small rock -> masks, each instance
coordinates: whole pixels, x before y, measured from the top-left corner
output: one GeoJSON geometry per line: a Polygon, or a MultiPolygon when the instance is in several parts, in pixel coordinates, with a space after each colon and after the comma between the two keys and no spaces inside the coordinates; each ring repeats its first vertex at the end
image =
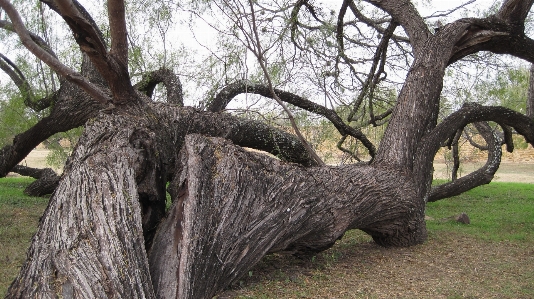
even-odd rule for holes
{"type": "Polygon", "coordinates": [[[466,213],[462,213],[456,217],[456,221],[460,223],[466,224],[470,224],[470,220],[468,215],[466,213]]]}

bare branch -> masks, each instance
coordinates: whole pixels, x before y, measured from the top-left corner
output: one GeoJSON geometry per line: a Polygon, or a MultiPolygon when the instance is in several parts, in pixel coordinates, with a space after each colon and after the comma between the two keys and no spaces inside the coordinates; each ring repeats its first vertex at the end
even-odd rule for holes
{"type": "Polygon", "coordinates": [[[114,34],[117,47],[121,47],[126,44],[125,48],[118,49],[111,53],[107,53],[107,48],[100,31],[90,15],[76,0],[62,0],[56,2],[59,13],[64,19],[72,30],[76,41],[80,47],[81,51],[87,54],[99,72],[107,82],[113,95],[113,103],[118,104],[124,104],[129,102],[136,97],[135,92],[131,84],[127,66],[127,57],[124,53],[127,49],[127,42],[125,24],[121,25],[120,20],[124,21],[124,11],[121,15],[121,4],[111,1],[107,5],[112,5],[110,18],[118,28],[114,34]],[[119,32],[125,35],[119,38],[119,32]]]}
{"type": "Polygon", "coordinates": [[[392,16],[393,20],[402,26],[407,34],[411,43],[415,57],[418,57],[421,53],[428,38],[431,34],[429,29],[411,1],[407,0],[365,0],[368,2],[385,11],[392,16]]]}
{"type": "Polygon", "coordinates": [[[499,168],[502,153],[501,144],[501,140],[486,122],[473,123],[483,137],[488,145],[488,158],[486,164],[478,170],[458,179],[453,178],[452,182],[440,185],[436,187],[432,188],[428,198],[428,202],[433,202],[445,198],[455,196],[481,185],[490,183],[493,178],[495,173],[499,168]]]}
{"type": "Polygon", "coordinates": [[[108,0],[108,12],[110,29],[111,41],[112,45],[111,46],[110,54],[117,58],[124,66],[128,66],[128,48],[127,33],[125,17],[125,6],[123,0],[108,0]]]}
{"type": "Polygon", "coordinates": [[[264,76],[266,79],[271,93],[273,98],[283,109],[287,114],[295,133],[304,145],[309,154],[316,160],[317,164],[322,165],[326,165],[322,160],[312,148],[306,140],[302,135],[296,123],[292,114],[285,104],[282,102],[274,90],[274,88],[266,66],[266,61],[259,37],[255,16],[254,7],[252,0],[248,0],[251,13],[251,24],[248,26],[252,25],[252,32],[254,41],[252,47],[248,49],[253,52],[257,59],[263,72],[264,76]]]}
{"type": "Polygon", "coordinates": [[[102,103],[107,103],[111,101],[110,97],[99,88],[77,72],[64,65],[55,57],[35,43],[25,27],[18,13],[8,0],[0,0],[0,5],[11,19],[15,30],[19,36],[24,46],[38,58],[44,62],[59,74],[65,77],[70,81],[76,83],[96,100],[102,103]]]}
{"type": "MultiPolygon", "coordinates": [[[[349,135],[361,141],[363,145],[367,148],[371,157],[375,157],[376,149],[373,143],[359,129],[351,127],[345,123],[334,110],[330,109],[299,96],[289,92],[278,89],[274,89],[274,91],[281,101],[285,102],[308,111],[325,117],[332,122],[341,135],[349,135]]],[[[239,94],[244,93],[252,93],[261,95],[269,98],[273,98],[272,93],[268,86],[262,84],[254,83],[244,80],[232,83],[221,90],[207,109],[209,111],[215,112],[222,111],[233,98],[239,94]]],[[[391,112],[386,111],[388,116],[391,112]]]]}

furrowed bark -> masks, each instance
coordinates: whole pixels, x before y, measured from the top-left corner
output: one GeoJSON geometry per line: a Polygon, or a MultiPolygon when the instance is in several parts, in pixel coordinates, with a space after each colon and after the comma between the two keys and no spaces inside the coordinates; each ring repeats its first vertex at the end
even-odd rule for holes
{"type": "Polygon", "coordinates": [[[9,289],[7,298],[154,298],[149,272],[143,235],[140,199],[138,194],[142,191],[140,187],[147,171],[141,166],[146,165],[147,156],[144,148],[137,143],[136,133],[145,125],[131,117],[110,117],[103,115],[87,128],[66,168],[65,173],[54,196],[51,198],[28,253],[29,258],[23,266],[19,275],[9,289]]]}
{"type": "Polygon", "coordinates": [[[178,161],[177,175],[171,184],[171,195],[174,201],[169,214],[162,224],[154,240],[149,256],[152,281],[158,298],[210,298],[248,271],[261,257],[270,252],[287,251],[297,254],[308,254],[327,249],[349,229],[358,228],[370,233],[379,244],[386,246],[407,246],[422,243],[426,238],[423,203],[414,196],[410,177],[388,169],[359,166],[306,168],[295,165],[282,163],[262,155],[247,152],[222,139],[204,137],[200,135],[188,135],[178,161]]]}

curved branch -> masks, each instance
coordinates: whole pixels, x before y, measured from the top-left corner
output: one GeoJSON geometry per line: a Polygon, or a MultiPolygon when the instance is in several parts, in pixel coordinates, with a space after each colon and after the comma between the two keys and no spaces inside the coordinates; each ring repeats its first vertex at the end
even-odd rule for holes
{"type": "Polygon", "coordinates": [[[445,198],[455,196],[481,185],[490,183],[499,167],[502,153],[501,145],[501,141],[495,131],[494,133],[487,122],[478,122],[473,124],[483,137],[488,145],[488,158],[486,164],[479,169],[462,178],[456,179],[451,182],[437,186],[432,188],[428,198],[428,202],[433,202],[445,198]]]}
{"type": "Polygon", "coordinates": [[[29,176],[37,180],[33,182],[25,188],[24,193],[29,196],[42,196],[52,194],[58,185],[59,184],[60,176],[57,175],[55,171],[50,168],[40,169],[20,165],[16,165],[11,171],[24,176],[29,176]]]}
{"type": "Polygon", "coordinates": [[[464,131],[464,137],[466,138],[470,145],[480,150],[486,151],[487,149],[488,151],[488,146],[486,145],[481,145],[474,141],[473,139],[465,129],[464,131]]]}
{"type": "Polygon", "coordinates": [[[54,93],[46,97],[36,100],[28,81],[18,67],[6,57],[0,53],[0,67],[12,80],[18,88],[24,100],[25,105],[31,108],[37,112],[49,107],[57,98],[57,93],[54,93]]]}
{"type": "Polygon", "coordinates": [[[8,75],[18,88],[23,97],[25,102],[31,103],[31,99],[33,98],[33,93],[28,81],[18,67],[10,60],[7,57],[0,53],[0,68],[8,75]]]}
{"type": "Polygon", "coordinates": [[[299,139],[294,135],[270,126],[260,121],[251,120],[238,118],[227,113],[215,113],[197,110],[191,107],[182,107],[178,109],[161,108],[162,103],[153,103],[156,111],[162,111],[160,117],[164,119],[173,119],[177,127],[173,129],[176,137],[174,147],[181,148],[183,144],[183,140],[186,135],[195,133],[213,137],[220,137],[225,138],[240,146],[261,150],[272,154],[285,161],[301,164],[305,166],[317,166],[299,139]]]}
{"type": "MultiPolygon", "coordinates": [[[[376,149],[373,143],[358,129],[351,127],[344,123],[337,113],[333,110],[317,104],[304,98],[289,92],[277,89],[273,89],[282,101],[290,104],[305,110],[325,117],[334,125],[341,135],[349,135],[361,141],[363,145],[367,148],[371,157],[375,157],[376,149]]],[[[239,94],[244,93],[254,93],[268,98],[272,98],[272,95],[268,87],[264,85],[255,83],[245,80],[240,80],[228,85],[220,91],[207,109],[208,111],[215,112],[222,111],[233,98],[239,94]]]]}
{"type": "Polygon", "coordinates": [[[82,88],[96,100],[101,103],[107,103],[111,100],[108,95],[94,84],[77,72],[61,63],[58,59],[45,50],[33,40],[25,26],[20,16],[16,10],[8,0],[0,0],[0,6],[7,14],[10,18],[16,31],[25,47],[37,57],[59,74],[65,77],[70,81],[73,82],[82,88]]]}
{"type": "MultiPolygon", "coordinates": [[[[484,106],[473,103],[466,103],[463,107],[449,116],[422,138],[418,144],[420,145],[416,152],[414,161],[414,174],[417,176],[415,180],[426,184],[431,182],[431,170],[433,158],[439,149],[442,142],[446,140],[458,130],[464,127],[468,124],[486,121],[492,121],[497,123],[502,126],[505,125],[512,127],[520,134],[524,137],[527,142],[534,146],[534,121],[522,114],[507,108],[496,106],[484,106]]],[[[426,187],[420,188],[421,196],[426,196],[426,187]]],[[[502,145],[499,141],[499,147],[502,145]]]]}
{"type": "Polygon", "coordinates": [[[183,96],[182,85],[180,81],[178,76],[171,70],[166,68],[159,68],[161,69],[143,75],[142,80],[133,87],[144,93],[149,97],[151,97],[155,88],[158,83],[163,83],[166,89],[167,93],[167,102],[181,106],[183,106],[183,96]]]}
{"type": "Polygon", "coordinates": [[[489,51],[498,54],[509,54],[526,60],[532,63],[534,62],[534,40],[525,35],[525,20],[534,2],[531,0],[507,0],[503,4],[497,14],[484,19],[465,19],[456,21],[458,22],[469,24],[461,39],[458,41],[450,59],[449,64],[454,62],[468,55],[481,51],[489,51]]]}
{"type": "MultiPolygon", "coordinates": [[[[387,28],[382,28],[379,24],[383,22],[375,22],[377,21],[366,17],[358,8],[355,4],[353,0],[349,3],[349,7],[357,19],[366,24],[369,26],[373,27],[376,31],[382,34],[386,33],[387,28]]],[[[405,42],[410,43],[410,42],[409,38],[392,34],[391,37],[394,40],[400,42],[405,42]]]]}
{"type": "Polygon", "coordinates": [[[60,88],[59,92],[54,95],[57,100],[49,116],[45,117],[32,127],[26,131],[15,136],[11,145],[8,145],[0,149],[0,177],[6,176],[9,171],[22,160],[39,144],[51,136],[59,132],[64,132],[82,125],[91,117],[95,117],[97,112],[104,107],[97,102],[92,101],[88,95],[72,83],[66,83],[60,88]]]}

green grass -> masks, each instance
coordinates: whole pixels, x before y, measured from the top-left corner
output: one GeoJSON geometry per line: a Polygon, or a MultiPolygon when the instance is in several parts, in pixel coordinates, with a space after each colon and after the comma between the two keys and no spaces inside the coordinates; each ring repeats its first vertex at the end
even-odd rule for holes
{"type": "Polygon", "coordinates": [[[26,257],[26,252],[30,242],[31,238],[35,232],[38,222],[48,202],[48,198],[31,197],[24,195],[22,192],[26,186],[30,184],[34,179],[22,177],[13,178],[0,178],[0,296],[4,296],[10,284],[18,273],[20,267],[26,257]]]}
{"type": "Polygon", "coordinates": [[[534,184],[508,183],[491,183],[491,184],[479,187],[455,197],[428,204],[426,214],[434,219],[427,222],[428,231],[457,231],[469,234],[484,240],[501,241],[512,240],[534,242],[534,198],[534,184]],[[471,224],[466,225],[444,219],[463,212],[470,216],[471,224]]]}

